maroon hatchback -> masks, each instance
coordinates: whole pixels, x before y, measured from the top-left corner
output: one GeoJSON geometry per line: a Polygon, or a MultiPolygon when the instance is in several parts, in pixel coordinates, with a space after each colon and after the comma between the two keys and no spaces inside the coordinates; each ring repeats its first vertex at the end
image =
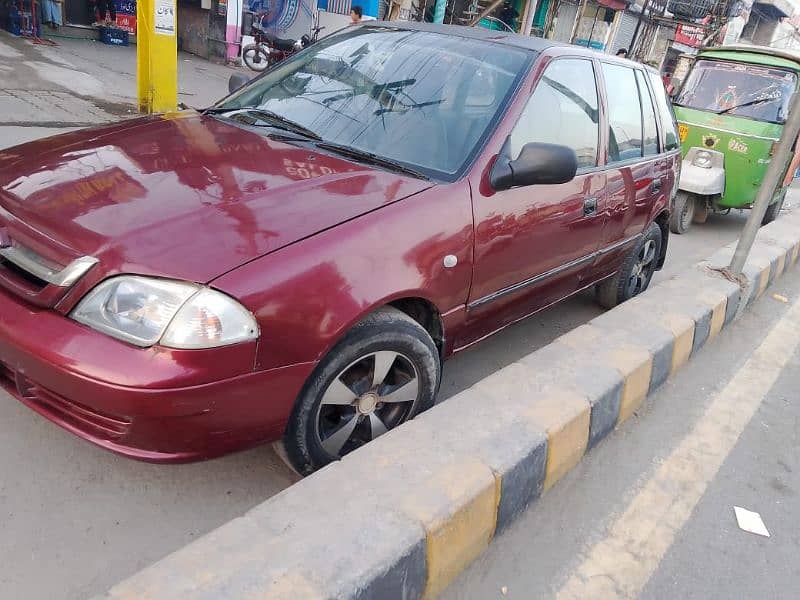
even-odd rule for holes
{"type": "Polygon", "coordinates": [[[15,397],[51,421],[100,446],[137,459],[170,463],[201,459],[281,438],[294,465],[305,474],[359,447],[433,405],[440,382],[442,360],[518,320],[592,285],[609,308],[643,291],[666,256],[669,204],[675,192],[680,156],[674,120],[658,74],[632,62],[542,40],[477,29],[416,24],[370,24],[332,35],[271,69],[210,109],[142,118],[38,141],[0,152],[0,384],[15,397]]]}

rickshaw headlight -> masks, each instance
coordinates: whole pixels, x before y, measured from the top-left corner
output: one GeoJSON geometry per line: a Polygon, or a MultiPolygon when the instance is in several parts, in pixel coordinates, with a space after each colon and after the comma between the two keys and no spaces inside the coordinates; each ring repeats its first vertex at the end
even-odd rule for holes
{"type": "Polygon", "coordinates": [[[712,156],[710,152],[702,150],[699,150],[695,155],[692,161],[692,165],[697,167],[709,169],[712,168],[712,156]]]}

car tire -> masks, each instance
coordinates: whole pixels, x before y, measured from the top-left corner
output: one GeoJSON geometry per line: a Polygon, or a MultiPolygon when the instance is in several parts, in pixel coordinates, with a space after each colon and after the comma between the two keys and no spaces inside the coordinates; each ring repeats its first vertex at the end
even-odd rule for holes
{"type": "Polygon", "coordinates": [[[629,252],[620,270],[613,276],[607,279],[596,286],[596,297],[599,304],[605,308],[609,309],[645,291],[648,287],[656,269],[661,250],[662,236],[660,227],[656,223],[652,223],[633,249],[629,252]]]}
{"type": "Polygon", "coordinates": [[[695,207],[695,200],[688,192],[679,191],[676,196],[669,222],[671,232],[677,234],[684,234],[690,227],[694,217],[695,207]]]}
{"type": "Polygon", "coordinates": [[[777,219],[782,208],[785,200],[785,190],[781,195],[779,200],[773,203],[768,206],[766,211],[762,220],[762,225],[766,225],[776,220],[777,219]]]}
{"type": "Polygon", "coordinates": [[[301,392],[288,422],[283,442],[287,457],[296,471],[303,475],[309,474],[365,444],[381,434],[402,424],[433,405],[441,380],[441,363],[438,350],[428,332],[411,317],[393,307],[385,307],[372,314],[354,326],[321,361],[301,392]]]}

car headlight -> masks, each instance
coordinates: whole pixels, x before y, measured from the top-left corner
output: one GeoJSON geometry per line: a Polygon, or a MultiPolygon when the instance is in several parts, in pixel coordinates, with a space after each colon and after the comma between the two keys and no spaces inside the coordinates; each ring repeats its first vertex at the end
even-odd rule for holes
{"type": "Polygon", "coordinates": [[[182,349],[212,348],[256,339],[259,333],[257,324],[252,314],[232,298],[220,292],[191,283],[135,276],[119,276],[104,281],[88,293],[71,313],[73,319],[118,339],[143,347],[151,346],[158,343],[163,346],[182,349]]]}
{"type": "Polygon", "coordinates": [[[702,150],[699,150],[695,155],[692,161],[692,165],[697,167],[709,169],[712,168],[712,156],[710,152],[702,150]]]}

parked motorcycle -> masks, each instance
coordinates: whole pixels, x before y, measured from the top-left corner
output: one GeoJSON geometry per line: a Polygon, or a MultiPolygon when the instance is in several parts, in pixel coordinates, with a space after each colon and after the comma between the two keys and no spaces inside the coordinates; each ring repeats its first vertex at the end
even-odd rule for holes
{"type": "Polygon", "coordinates": [[[315,25],[311,30],[311,35],[306,34],[297,40],[285,38],[280,38],[264,29],[262,17],[257,24],[252,24],[251,33],[255,42],[242,48],[242,60],[247,67],[257,72],[264,71],[270,66],[301,50],[317,41],[319,33],[325,26],[315,25]]]}

